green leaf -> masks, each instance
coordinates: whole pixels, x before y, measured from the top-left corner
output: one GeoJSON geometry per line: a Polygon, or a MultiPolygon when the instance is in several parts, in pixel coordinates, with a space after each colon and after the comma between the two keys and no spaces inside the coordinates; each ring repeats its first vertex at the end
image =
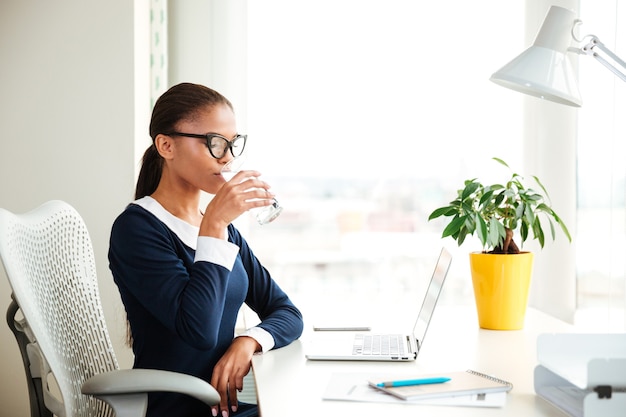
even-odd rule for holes
{"type": "Polygon", "coordinates": [[[522,202],[516,207],[515,213],[515,217],[519,219],[520,219],[523,217],[527,207],[527,205],[522,202]]]}
{"type": "Polygon", "coordinates": [[[569,241],[571,242],[572,240],[571,236],[568,229],[564,223],[560,218],[555,212],[553,212],[553,216],[556,221],[561,227],[562,230],[566,235],[569,241]]]}
{"type": "Polygon", "coordinates": [[[459,208],[462,213],[472,213],[474,210],[471,204],[471,201],[469,204],[467,201],[463,201],[462,203],[461,201],[459,208]]]}
{"type": "Polygon", "coordinates": [[[495,247],[499,245],[503,240],[503,238],[506,234],[504,226],[494,218],[491,218],[489,222],[489,229],[487,242],[490,247],[495,247]]]}
{"type": "Polygon", "coordinates": [[[498,194],[497,195],[494,201],[494,205],[496,206],[500,206],[502,202],[503,200],[504,202],[505,194],[504,196],[505,191],[498,194]]]}
{"type": "Polygon", "coordinates": [[[508,168],[510,168],[506,162],[499,158],[495,157],[492,158],[492,159],[498,162],[508,168]]]}
{"type": "Polygon", "coordinates": [[[548,206],[544,203],[542,203],[538,205],[537,206],[535,209],[537,211],[543,212],[549,215],[550,216],[554,216],[555,214],[553,210],[548,206]]]}
{"type": "Polygon", "coordinates": [[[477,213],[475,215],[475,219],[477,235],[483,246],[485,246],[487,241],[487,234],[488,232],[487,225],[481,216],[477,213]]]}
{"type": "Polygon", "coordinates": [[[461,217],[462,216],[456,216],[456,217],[452,219],[452,220],[443,231],[442,238],[443,238],[457,234],[465,222],[465,216],[461,217]]]}
{"type": "Polygon", "coordinates": [[[467,229],[463,228],[459,231],[459,233],[455,239],[457,240],[458,246],[461,246],[465,239],[468,234],[467,229]]]}
{"type": "Polygon", "coordinates": [[[472,195],[479,187],[480,183],[474,181],[470,181],[472,182],[467,183],[461,195],[461,199],[464,200],[468,197],[472,195]]]}
{"type": "Polygon", "coordinates": [[[535,217],[535,221],[533,224],[533,231],[534,235],[539,241],[541,248],[543,248],[544,247],[545,239],[544,233],[541,225],[539,217],[535,217]]]}
{"type": "Polygon", "coordinates": [[[525,208],[524,215],[524,221],[529,224],[533,224],[535,216],[535,214],[532,208],[532,207],[527,205],[525,208]]]}
{"type": "Polygon", "coordinates": [[[546,189],[537,176],[533,176],[534,179],[541,188],[543,192],[547,199],[549,199],[549,195],[546,189]]]}
{"type": "Polygon", "coordinates": [[[514,197],[517,195],[517,191],[509,187],[503,193],[505,197],[509,198],[514,197]]]}
{"type": "Polygon", "coordinates": [[[489,190],[485,192],[480,199],[479,203],[479,207],[482,207],[485,203],[491,199],[494,192],[494,190],[489,190]]]}
{"type": "Polygon", "coordinates": [[[531,190],[529,190],[530,192],[525,193],[524,196],[525,200],[530,201],[539,201],[543,200],[543,197],[540,195],[531,190]]]}
{"type": "Polygon", "coordinates": [[[520,227],[521,244],[523,245],[523,243],[527,240],[528,236],[529,228],[528,223],[524,222],[523,222],[520,227]]]}
{"type": "Polygon", "coordinates": [[[552,240],[555,240],[556,236],[555,229],[553,222],[552,222],[549,217],[548,219],[550,227],[552,240]]]}
{"type": "Polygon", "coordinates": [[[437,218],[443,215],[444,216],[449,216],[454,215],[457,211],[456,207],[450,206],[445,206],[447,207],[442,207],[435,210],[431,213],[428,219],[429,221],[433,219],[437,218]]]}

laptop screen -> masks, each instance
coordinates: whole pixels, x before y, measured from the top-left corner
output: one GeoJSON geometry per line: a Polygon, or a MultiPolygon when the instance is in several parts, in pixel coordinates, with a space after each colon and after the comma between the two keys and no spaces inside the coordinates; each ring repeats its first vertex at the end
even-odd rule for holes
{"type": "Polygon", "coordinates": [[[413,330],[413,334],[417,342],[418,352],[424,341],[425,335],[433,314],[452,260],[451,254],[443,247],[433,273],[416,322],[413,330]]]}

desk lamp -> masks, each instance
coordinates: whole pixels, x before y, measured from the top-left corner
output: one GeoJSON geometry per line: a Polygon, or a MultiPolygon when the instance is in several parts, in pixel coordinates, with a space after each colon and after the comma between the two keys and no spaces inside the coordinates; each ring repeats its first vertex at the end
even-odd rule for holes
{"type": "Polygon", "coordinates": [[[626,76],[623,71],[626,67],[626,63],[611,51],[594,35],[588,35],[579,40],[574,33],[575,27],[583,21],[576,19],[575,13],[571,10],[556,6],[551,6],[532,46],[492,75],[490,80],[502,86],[530,95],[558,103],[580,108],[582,102],[571,63],[566,54],[570,52],[592,56],[626,83],[626,76]],[[588,40],[582,48],[570,47],[573,38],[578,44],[588,40]]]}

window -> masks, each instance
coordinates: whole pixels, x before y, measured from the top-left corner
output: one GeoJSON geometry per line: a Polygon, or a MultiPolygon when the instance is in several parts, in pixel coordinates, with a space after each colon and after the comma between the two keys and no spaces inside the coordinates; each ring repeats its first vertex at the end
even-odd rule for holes
{"type": "MultiPolygon", "coordinates": [[[[623,162],[626,152],[626,122],[622,116],[626,111],[626,84],[592,58],[583,56],[579,59],[579,84],[584,105],[579,112],[578,164],[578,227],[577,250],[578,304],[581,311],[595,313],[580,315],[581,320],[588,321],[590,325],[622,330],[626,328],[626,223],[626,166],[623,162]]],[[[597,36],[611,50],[624,59],[626,52],[626,33],[616,23],[626,21],[626,9],[618,7],[618,1],[596,2],[585,0],[581,2],[581,18],[583,22],[578,31],[581,37],[591,33],[597,36]]]]}
{"type": "MultiPolygon", "coordinates": [[[[487,78],[509,58],[529,45],[524,38],[525,14],[539,12],[542,6],[528,2],[481,1],[417,2],[413,0],[331,0],[309,1],[269,0],[261,2],[212,2],[186,6],[186,2],[169,3],[175,36],[170,48],[170,73],[173,79],[202,81],[246,104],[237,109],[249,136],[250,164],[265,174],[285,209],[279,220],[267,226],[258,226],[248,217],[237,222],[280,284],[303,303],[356,294],[366,302],[371,295],[410,296],[424,286],[441,243],[441,225],[426,221],[431,209],[449,201],[465,178],[478,177],[486,181],[501,179],[502,168],[489,160],[493,155],[505,159],[516,170],[523,171],[522,149],[523,97],[490,83],[487,78]],[[207,14],[212,15],[212,24],[207,26],[207,14]]],[[[626,126],[617,115],[624,113],[626,85],[589,57],[578,59],[584,107],[578,111],[578,208],[575,229],[579,308],[599,311],[601,321],[624,328],[626,281],[623,252],[626,239],[624,181],[626,174],[620,156],[624,154],[626,126]]],[[[623,58],[624,37],[616,25],[626,17],[615,0],[599,4],[581,0],[582,35],[593,32],[623,58]]],[[[460,249],[449,276],[444,302],[472,302],[468,264],[461,256],[480,248],[474,240],[460,249]]]]}
{"type": "MultiPolygon", "coordinates": [[[[247,122],[250,162],[264,174],[285,209],[279,219],[269,225],[240,224],[256,252],[280,283],[300,304],[326,302],[333,306],[348,294],[366,302],[372,297],[389,296],[399,306],[422,296],[441,245],[441,225],[426,221],[431,210],[451,200],[464,179],[478,177],[487,181],[504,168],[489,159],[497,155],[521,170],[521,99],[490,82],[489,75],[503,64],[502,57],[511,55],[512,45],[523,47],[523,4],[518,2],[480,1],[417,2],[413,0],[330,0],[310,1],[273,0],[248,3],[248,69],[247,122]]],[[[451,269],[443,302],[473,303],[467,259],[459,257],[451,269]]]]}

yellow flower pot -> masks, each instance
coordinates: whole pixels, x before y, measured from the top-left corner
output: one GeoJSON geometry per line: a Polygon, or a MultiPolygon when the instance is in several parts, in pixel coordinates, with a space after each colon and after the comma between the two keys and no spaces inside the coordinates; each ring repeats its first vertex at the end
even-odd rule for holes
{"type": "Polygon", "coordinates": [[[475,298],[480,328],[499,330],[515,330],[523,328],[528,297],[529,287],[532,273],[533,253],[529,252],[523,252],[519,254],[493,254],[476,252],[470,254],[470,265],[475,298]]]}

